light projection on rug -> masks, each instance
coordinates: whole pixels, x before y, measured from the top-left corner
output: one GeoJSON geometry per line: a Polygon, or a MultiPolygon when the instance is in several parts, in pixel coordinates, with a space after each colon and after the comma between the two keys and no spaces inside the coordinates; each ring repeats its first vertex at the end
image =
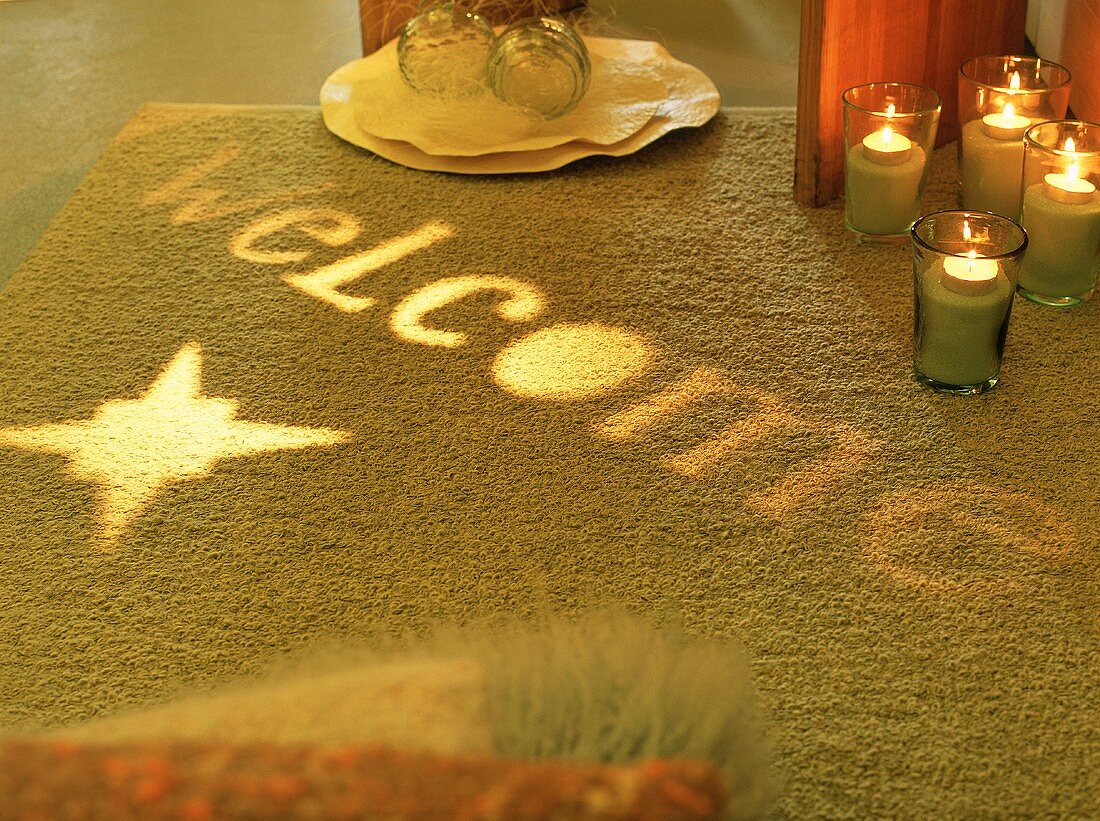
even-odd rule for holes
{"type": "Polygon", "coordinates": [[[466,334],[460,331],[442,330],[426,326],[422,321],[430,313],[472,295],[485,292],[500,292],[508,297],[493,308],[493,313],[508,322],[526,322],[538,316],[546,305],[546,300],[536,287],[507,276],[450,276],[419,288],[400,301],[389,316],[389,326],[400,339],[439,348],[457,348],[466,343],[466,334]]]}
{"type": "Polygon", "coordinates": [[[769,487],[765,493],[753,495],[745,500],[746,506],[781,520],[804,505],[814,496],[857,474],[879,447],[870,436],[850,426],[816,418],[790,408],[780,397],[755,388],[739,385],[723,373],[710,368],[698,368],[672,386],[593,425],[596,435],[614,441],[623,442],[636,438],[661,425],[667,425],[688,414],[702,403],[717,398],[734,398],[748,409],[741,417],[695,447],[661,457],[660,463],[668,469],[694,479],[702,479],[739,454],[763,445],[768,438],[800,433],[813,433],[833,443],[818,455],[806,458],[800,466],[769,487]]]}
{"type": "Polygon", "coordinates": [[[508,296],[494,307],[494,311],[498,317],[509,322],[533,321],[543,310],[547,302],[540,291],[532,285],[510,277],[483,275],[444,278],[422,287],[399,302],[390,317],[390,327],[397,336],[406,341],[431,346],[453,348],[465,344],[469,338],[462,332],[431,328],[424,324],[425,317],[432,312],[480,292],[500,292],[508,296]]]}
{"type": "Polygon", "coordinates": [[[352,242],[362,233],[362,227],[359,220],[346,212],[331,208],[304,208],[279,212],[251,223],[239,232],[230,240],[229,249],[234,256],[247,261],[263,264],[286,264],[304,261],[312,251],[306,250],[280,251],[259,247],[258,243],[271,236],[292,228],[327,246],[336,247],[352,242]]]}
{"type": "Polygon", "coordinates": [[[207,397],[201,393],[201,349],[194,343],[181,349],[140,399],[111,400],[100,407],[91,419],[0,430],[0,442],[17,448],[65,456],[71,477],[98,485],[99,518],[102,540],[110,544],[161,490],[169,484],[206,475],[218,460],[286,450],[335,445],[348,437],[341,431],[324,428],[294,427],[238,419],[236,400],[207,397]]]}
{"type": "Polygon", "coordinates": [[[453,235],[453,228],[442,223],[432,222],[409,234],[382,243],[368,250],[337,261],[308,273],[287,275],[284,279],[290,285],[347,313],[357,313],[374,305],[376,300],[372,298],[351,296],[340,293],[338,289],[355,281],[367,273],[385,266],[453,235]]]}
{"type": "Polygon", "coordinates": [[[607,393],[628,380],[646,372],[654,361],[655,355],[649,343],[639,335],[624,329],[598,324],[561,323],[536,331],[514,342],[498,354],[491,366],[491,374],[497,384],[514,395],[527,398],[566,400],[586,399],[607,393]]]}
{"type": "MultiPolygon", "coordinates": [[[[746,508],[784,523],[805,515],[814,504],[841,492],[873,463],[883,444],[860,427],[820,416],[775,393],[738,382],[719,369],[688,366],[671,386],[654,386],[647,396],[587,425],[594,439],[625,445],[649,438],[656,442],[685,423],[713,420],[714,430],[691,445],[670,434],[668,447],[654,455],[655,464],[690,481],[711,482],[722,471],[747,471],[748,459],[782,458],[782,473],[761,491],[736,498],[746,508]]],[[[202,398],[198,393],[199,348],[186,347],[143,399],[108,403],[91,420],[0,432],[0,442],[69,456],[73,474],[102,485],[104,529],[116,534],[164,484],[205,473],[215,460],[267,451],[338,443],[345,434],[327,429],[289,428],[235,420],[235,405],[227,400],[202,398]],[[127,438],[116,438],[112,431],[129,428],[127,438]]],[[[652,377],[659,344],[629,328],[548,318],[552,302],[534,282],[483,271],[441,277],[417,288],[398,300],[387,316],[389,328],[400,341],[440,349],[458,349],[469,342],[468,331],[443,326],[448,307],[479,294],[493,294],[492,315],[508,324],[541,322],[543,327],[525,331],[496,354],[486,375],[501,389],[523,401],[582,402],[652,377]]],[[[863,516],[865,557],[900,584],[938,592],[1008,589],[1002,578],[989,584],[938,578],[922,573],[920,553],[906,554],[905,537],[926,532],[928,515],[951,522],[964,541],[972,531],[998,546],[1000,556],[1051,557],[1067,554],[1076,543],[1075,530],[1041,502],[976,484],[961,489],[899,490],[863,516]],[[1043,523],[1036,530],[1025,519],[1043,523]]],[[[435,220],[319,267],[307,267],[318,246],[343,247],[364,235],[364,224],[353,214],[328,207],[297,207],[265,213],[235,231],[228,244],[230,254],[249,263],[283,267],[282,280],[307,295],[350,315],[378,306],[375,297],[349,295],[340,291],[368,274],[457,235],[452,226],[435,220]],[[285,265],[307,268],[286,272],[285,265]]],[[[144,198],[146,206],[183,204],[169,217],[174,225],[222,216],[305,195],[307,190],[225,203],[223,189],[201,187],[200,182],[241,153],[233,145],[182,172],[144,198]]]]}
{"type": "Polygon", "coordinates": [[[222,200],[227,193],[225,189],[204,187],[199,185],[204,179],[235,159],[243,152],[241,146],[232,143],[219,150],[210,157],[191,166],[142,198],[142,204],[146,206],[165,205],[179,205],[169,218],[171,223],[176,226],[207,221],[277,203],[290,201],[332,187],[328,184],[272,193],[268,195],[229,202],[222,200]]]}
{"type": "Polygon", "coordinates": [[[1066,516],[1030,494],[968,482],[950,482],[944,485],[903,489],[884,496],[863,521],[861,547],[865,557],[901,585],[924,592],[991,595],[1015,593],[1021,588],[1019,580],[1042,573],[1052,560],[1070,559],[1076,551],[1076,532],[1066,516]]]}

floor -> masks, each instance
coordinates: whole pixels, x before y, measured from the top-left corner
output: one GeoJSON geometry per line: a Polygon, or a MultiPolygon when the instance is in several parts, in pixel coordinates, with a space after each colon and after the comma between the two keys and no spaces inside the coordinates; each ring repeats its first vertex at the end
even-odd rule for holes
{"type": "MultiPolygon", "coordinates": [[[[144,101],[314,104],[323,79],[336,67],[361,55],[355,0],[0,0],[0,147],[0,287],[9,278],[51,218],[112,137],[144,101]]],[[[674,54],[702,68],[717,82],[726,105],[794,105],[796,86],[799,0],[688,0],[674,5],[658,0],[594,0],[593,6],[620,34],[662,40],[674,54]]]]}

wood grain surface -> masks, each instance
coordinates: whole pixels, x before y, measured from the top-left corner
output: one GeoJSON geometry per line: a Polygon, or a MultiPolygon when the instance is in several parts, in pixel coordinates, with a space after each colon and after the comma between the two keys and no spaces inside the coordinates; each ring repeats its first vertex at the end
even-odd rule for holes
{"type": "Polygon", "coordinates": [[[1100,121],[1100,43],[1100,0],[1076,0],[1066,5],[1064,37],[1062,43],[1062,52],[1057,61],[1069,69],[1073,80],[1070,102],[1071,109],[1078,118],[1093,121],[1100,121]]]}
{"type": "Polygon", "coordinates": [[[956,106],[957,101],[956,78],[960,64],[971,57],[992,53],[1018,53],[1023,49],[1026,0],[901,0],[887,4],[870,0],[803,0],[798,100],[798,128],[794,195],[800,203],[821,206],[840,196],[843,190],[843,130],[841,94],[848,87],[874,81],[914,82],[935,88],[943,100],[937,145],[957,137],[956,106]]]}

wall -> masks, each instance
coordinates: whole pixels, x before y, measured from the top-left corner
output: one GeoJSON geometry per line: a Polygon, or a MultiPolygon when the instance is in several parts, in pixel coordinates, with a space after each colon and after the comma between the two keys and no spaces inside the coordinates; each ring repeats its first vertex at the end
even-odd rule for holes
{"type": "Polygon", "coordinates": [[[1100,122],[1100,0],[1029,0],[1027,34],[1040,57],[1065,65],[1074,77],[1070,105],[1075,117],[1100,122]]]}

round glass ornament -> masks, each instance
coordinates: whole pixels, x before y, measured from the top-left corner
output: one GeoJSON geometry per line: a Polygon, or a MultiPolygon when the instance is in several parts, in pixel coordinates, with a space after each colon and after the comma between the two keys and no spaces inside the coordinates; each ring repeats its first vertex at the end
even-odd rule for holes
{"type": "Polygon", "coordinates": [[[586,46],[577,31],[560,19],[548,17],[533,17],[515,22],[498,36],[493,46],[488,65],[488,83],[494,94],[502,100],[519,108],[530,116],[549,120],[559,117],[574,109],[586,93],[591,77],[591,60],[586,46]]]}
{"type": "Polygon", "coordinates": [[[466,97],[482,92],[485,87],[487,61],[495,39],[492,27],[478,15],[464,10],[452,2],[434,4],[409,20],[402,31],[397,47],[399,69],[404,79],[414,90],[427,95],[441,97],[466,97]]]}

